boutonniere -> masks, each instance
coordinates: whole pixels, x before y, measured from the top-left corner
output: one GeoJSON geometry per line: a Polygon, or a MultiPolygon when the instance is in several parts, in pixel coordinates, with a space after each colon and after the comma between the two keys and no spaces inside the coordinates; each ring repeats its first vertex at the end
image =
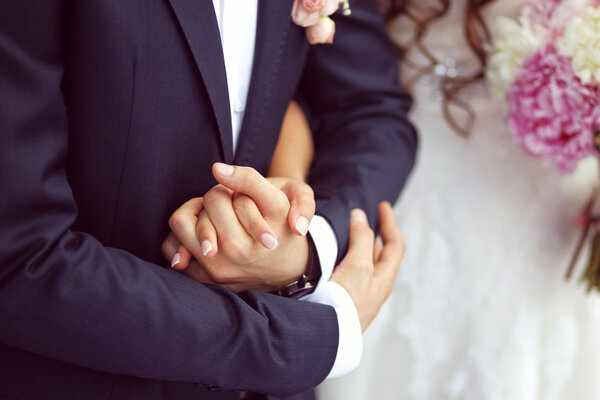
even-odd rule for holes
{"type": "Polygon", "coordinates": [[[308,40],[311,44],[332,43],[335,32],[335,22],[329,17],[341,7],[345,16],[350,15],[351,12],[348,0],[295,0],[292,11],[292,20],[298,25],[306,28],[306,35],[308,40]]]}

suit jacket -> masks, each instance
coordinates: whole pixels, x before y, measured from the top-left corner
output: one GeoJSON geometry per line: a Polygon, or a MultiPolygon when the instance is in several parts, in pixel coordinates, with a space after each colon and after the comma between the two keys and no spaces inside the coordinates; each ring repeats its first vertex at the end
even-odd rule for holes
{"type": "Polygon", "coordinates": [[[236,398],[242,388],[283,397],[310,389],[326,377],[335,358],[338,338],[336,315],[331,307],[250,291],[237,295],[216,286],[203,285],[165,268],[159,246],[168,232],[167,219],[185,200],[202,195],[214,185],[209,166],[216,161],[252,166],[265,174],[276,144],[284,111],[293,97],[299,98],[310,116],[317,152],[310,176],[317,200],[317,210],[333,225],[342,254],[347,246],[349,209],[362,206],[375,222],[377,202],[386,199],[394,202],[413,163],[416,141],[414,131],[405,116],[411,99],[396,86],[397,65],[381,19],[370,0],[352,0],[353,16],[337,18],[337,32],[334,45],[310,47],[302,29],[290,22],[291,0],[261,0],[251,86],[237,152],[233,154],[225,69],[212,0],[6,0],[0,18],[0,399],[142,399],[236,398]]]}

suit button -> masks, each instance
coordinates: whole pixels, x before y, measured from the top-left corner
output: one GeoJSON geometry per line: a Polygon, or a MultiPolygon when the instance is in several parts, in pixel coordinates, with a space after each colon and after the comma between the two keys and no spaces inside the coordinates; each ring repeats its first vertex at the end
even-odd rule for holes
{"type": "Polygon", "coordinates": [[[244,110],[244,104],[241,100],[237,99],[236,101],[235,99],[233,110],[234,108],[234,112],[238,113],[242,113],[244,110]]]}
{"type": "Polygon", "coordinates": [[[201,383],[195,383],[196,386],[212,391],[221,391],[223,390],[219,387],[215,385],[209,385],[201,383]]]}

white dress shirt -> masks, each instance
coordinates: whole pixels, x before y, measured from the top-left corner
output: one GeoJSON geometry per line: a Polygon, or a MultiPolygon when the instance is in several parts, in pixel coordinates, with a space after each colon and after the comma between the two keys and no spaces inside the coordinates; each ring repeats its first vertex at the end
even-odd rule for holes
{"type": "MultiPolygon", "coordinates": [[[[230,103],[234,154],[236,149],[242,124],[251,77],[255,46],[258,5],[258,0],[213,0],[214,7],[221,38],[224,56],[230,103]]],[[[333,306],[336,310],[339,328],[339,343],[335,362],[328,378],[344,375],[359,365],[362,354],[362,334],[359,318],[354,304],[346,289],[334,282],[329,282],[334,267],[338,249],[337,242],[333,229],[323,217],[315,215],[311,222],[309,230],[317,251],[322,271],[322,276],[314,293],[304,298],[305,300],[333,306]]]]}

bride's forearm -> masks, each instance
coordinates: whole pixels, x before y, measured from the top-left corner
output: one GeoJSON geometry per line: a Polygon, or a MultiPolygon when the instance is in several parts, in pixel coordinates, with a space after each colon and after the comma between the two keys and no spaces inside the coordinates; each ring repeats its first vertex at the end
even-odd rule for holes
{"type": "Polygon", "coordinates": [[[305,181],[314,153],[314,148],[313,141],[309,125],[301,108],[296,102],[291,102],[287,110],[282,126],[278,143],[269,169],[268,176],[272,177],[277,176],[282,177],[286,177],[305,181]]]}

